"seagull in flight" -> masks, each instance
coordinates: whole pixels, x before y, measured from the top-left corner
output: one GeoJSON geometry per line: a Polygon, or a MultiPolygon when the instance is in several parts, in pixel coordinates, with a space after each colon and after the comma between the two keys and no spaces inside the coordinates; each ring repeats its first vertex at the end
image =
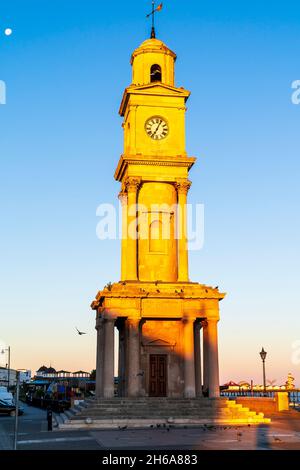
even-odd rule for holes
{"type": "Polygon", "coordinates": [[[79,335],[82,335],[87,334],[87,333],[79,331],[77,327],[75,327],[79,335]]]}

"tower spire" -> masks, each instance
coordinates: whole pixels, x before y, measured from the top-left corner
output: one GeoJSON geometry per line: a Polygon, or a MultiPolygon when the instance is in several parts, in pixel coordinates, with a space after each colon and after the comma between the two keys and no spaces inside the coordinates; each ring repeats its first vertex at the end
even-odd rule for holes
{"type": "Polygon", "coordinates": [[[156,1],[152,0],[152,12],[145,16],[148,18],[151,16],[152,18],[152,22],[151,35],[151,39],[156,38],[155,27],[155,13],[161,10],[163,6],[163,3],[160,3],[155,9],[155,2],[156,1]]]}

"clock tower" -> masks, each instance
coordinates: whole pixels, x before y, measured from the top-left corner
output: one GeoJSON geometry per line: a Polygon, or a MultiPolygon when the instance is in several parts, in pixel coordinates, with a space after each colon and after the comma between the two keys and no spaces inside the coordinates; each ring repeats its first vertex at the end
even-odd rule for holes
{"type": "Polygon", "coordinates": [[[98,293],[92,307],[96,312],[97,348],[96,397],[114,397],[114,356],[115,328],[119,329],[118,342],[118,395],[126,397],[154,397],[193,398],[202,396],[219,397],[219,385],[217,325],[219,318],[219,301],[226,296],[215,288],[189,281],[188,268],[187,223],[187,196],[190,186],[189,171],[197,159],[187,155],[185,145],[185,123],[186,103],[191,93],[184,88],[175,86],[175,68],[176,54],[161,41],[153,37],[143,42],[131,55],[132,83],[125,89],[119,111],[123,119],[124,149],[115,172],[115,178],[121,185],[119,196],[122,205],[121,278],[120,282],[108,285],[98,293]]]}
{"type": "MultiPolygon", "coordinates": [[[[114,177],[122,184],[121,198],[127,195],[128,203],[135,218],[135,210],[132,205],[138,203],[139,235],[137,245],[132,238],[122,245],[122,280],[158,281],[188,281],[188,254],[186,240],[186,220],[185,209],[187,192],[190,186],[187,173],[194,163],[196,158],[187,156],[185,146],[185,122],[186,102],[190,94],[186,89],[174,87],[174,68],[176,56],[162,41],[153,38],[143,42],[133,53],[131,58],[132,72],[132,84],[125,90],[120,108],[120,114],[123,118],[124,140],[124,153],[121,157],[114,177]],[[176,238],[176,232],[181,230],[181,236],[176,238]]],[[[132,219],[124,212],[124,217],[129,225],[132,219]]],[[[124,232],[123,240],[127,237],[124,232]]]]}

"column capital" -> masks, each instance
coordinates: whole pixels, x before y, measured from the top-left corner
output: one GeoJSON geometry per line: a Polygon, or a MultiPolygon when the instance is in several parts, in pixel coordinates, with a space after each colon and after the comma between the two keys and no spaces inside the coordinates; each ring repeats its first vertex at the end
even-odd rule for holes
{"type": "Polygon", "coordinates": [[[213,317],[215,318],[207,318],[206,321],[208,324],[212,324],[215,323],[215,324],[219,322],[219,318],[213,317]]]}
{"type": "Polygon", "coordinates": [[[204,318],[206,319],[202,319],[199,323],[200,323],[202,328],[204,328],[208,326],[209,324],[218,323],[219,319],[220,318],[204,318]]]}
{"type": "Polygon", "coordinates": [[[116,317],[107,316],[109,317],[105,317],[104,320],[106,323],[115,323],[117,319],[116,317]]]}
{"type": "Polygon", "coordinates": [[[185,179],[181,179],[183,180],[178,179],[175,184],[175,186],[177,190],[178,194],[182,194],[187,195],[188,192],[190,188],[192,183],[189,180],[185,179]]]}
{"type": "Polygon", "coordinates": [[[141,183],[141,182],[140,178],[132,177],[128,177],[125,182],[125,186],[127,190],[127,192],[137,192],[138,189],[141,183]]]}
{"type": "Polygon", "coordinates": [[[196,319],[196,317],[184,316],[182,318],[182,323],[186,324],[187,323],[194,323],[196,319]]]}
{"type": "Polygon", "coordinates": [[[132,317],[128,317],[126,321],[129,326],[131,326],[136,327],[134,326],[139,326],[141,319],[142,318],[132,317]]]}

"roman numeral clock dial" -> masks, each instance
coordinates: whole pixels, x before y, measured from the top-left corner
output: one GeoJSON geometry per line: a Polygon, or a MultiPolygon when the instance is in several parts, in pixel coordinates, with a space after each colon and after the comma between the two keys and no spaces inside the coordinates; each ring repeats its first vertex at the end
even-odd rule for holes
{"type": "Polygon", "coordinates": [[[169,131],[168,125],[164,119],[160,117],[156,116],[158,117],[152,117],[146,121],[145,125],[145,129],[148,136],[152,138],[154,140],[161,140],[165,138],[168,135],[169,131]]]}

